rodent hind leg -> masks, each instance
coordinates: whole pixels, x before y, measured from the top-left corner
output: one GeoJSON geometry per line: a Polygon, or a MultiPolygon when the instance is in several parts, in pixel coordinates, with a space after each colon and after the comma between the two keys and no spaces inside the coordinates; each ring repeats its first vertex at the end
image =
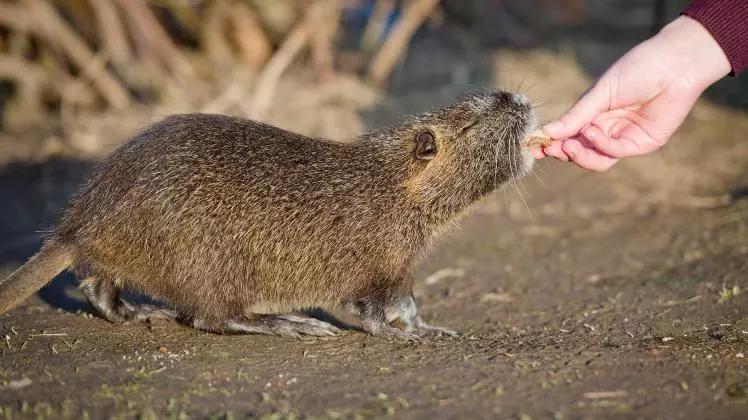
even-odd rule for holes
{"type": "Polygon", "coordinates": [[[421,337],[426,336],[436,336],[445,335],[453,337],[460,336],[458,332],[447,328],[429,325],[423,321],[419,314],[412,292],[410,293],[392,298],[388,303],[385,309],[388,324],[399,323],[403,325],[405,331],[414,333],[421,337]]]}
{"type": "Polygon", "coordinates": [[[391,325],[387,322],[385,311],[386,300],[384,294],[376,294],[367,297],[343,301],[344,308],[350,313],[360,319],[363,329],[371,335],[376,336],[413,342],[420,342],[420,337],[412,332],[402,330],[391,325]]]}
{"type": "Polygon", "coordinates": [[[249,314],[223,320],[211,320],[196,318],[192,320],[192,327],[209,332],[236,334],[260,334],[299,338],[303,336],[335,336],[341,330],[331,324],[314,318],[295,315],[277,314],[249,314]]]}
{"type": "Polygon", "coordinates": [[[175,320],[177,316],[176,312],[171,310],[157,307],[145,304],[134,304],[124,300],[119,297],[120,289],[113,281],[97,276],[89,276],[81,282],[81,287],[85,295],[93,307],[107,320],[114,323],[121,323],[131,321],[141,321],[149,319],[162,319],[175,320]]]}

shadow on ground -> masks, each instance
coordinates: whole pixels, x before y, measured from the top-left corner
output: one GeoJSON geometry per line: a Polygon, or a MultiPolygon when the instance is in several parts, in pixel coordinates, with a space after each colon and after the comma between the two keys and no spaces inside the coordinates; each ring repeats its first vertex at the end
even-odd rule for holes
{"type": "MultiPolygon", "coordinates": [[[[0,268],[17,267],[39,250],[43,233],[53,225],[61,213],[63,207],[92,170],[95,163],[88,161],[72,159],[56,159],[40,163],[13,163],[0,168],[0,220],[4,221],[0,226],[0,268]]],[[[39,293],[40,298],[51,305],[68,311],[89,310],[89,305],[71,292],[77,287],[74,277],[66,272],[39,293]]],[[[10,272],[5,268],[4,273],[10,272]]]]}

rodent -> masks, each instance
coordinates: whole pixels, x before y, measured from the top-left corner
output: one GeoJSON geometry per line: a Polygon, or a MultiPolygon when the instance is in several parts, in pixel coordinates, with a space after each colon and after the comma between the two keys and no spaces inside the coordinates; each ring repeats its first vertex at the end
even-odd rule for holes
{"type": "Polygon", "coordinates": [[[501,185],[529,173],[534,160],[524,147],[537,121],[532,107],[523,95],[500,91],[468,95],[454,104],[406,119],[399,125],[364,134],[349,143],[306,137],[258,122],[222,115],[194,114],[171,116],[143,130],[101,163],[70,202],[56,227],[47,233],[41,251],[0,284],[0,314],[10,310],[65,269],[74,270],[89,301],[107,321],[122,322],[153,317],[174,318],[197,329],[220,333],[259,333],[298,337],[304,335],[333,335],[340,330],[324,321],[288,313],[309,308],[340,305],[360,319],[363,329],[373,335],[410,340],[432,333],[456,334],[449,329],[429,326],[419,318],[408,273],[411,262],[425,252],[432,240],[462,216],[471,205],[501,185]],[[126,302],[118,296],[124,287],[164,302],[169,310],[126,302]],[[402,329],[391,325],[398,318],[402,329]]]}

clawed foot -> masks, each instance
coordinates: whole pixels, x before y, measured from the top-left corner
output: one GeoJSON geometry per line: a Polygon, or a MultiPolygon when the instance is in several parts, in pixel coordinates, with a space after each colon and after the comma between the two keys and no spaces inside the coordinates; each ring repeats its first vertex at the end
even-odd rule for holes
{"type": "Polygon", "coordinates": [[[278,334],[298,338],[305,336],[334,336],[342,331],[333,325],[323,321],[314,318],[292,315],[279,315],[278,319],[288,321],[285,323],[278,321],[276,324],[278,334]]]}
{"type": "Polygon", "coordinates": [[[155,319],[161,319],[171,321],[175,321],[178,315],[176,311],[147,304],[132,304],[125,301],[121,301],[126,313],[128,313],[130,320],[141,321],[145,321],[155,319]]]}
{"type": "Polygon", "coordinates": [[[247,334],[259,334],[274,335],[293,338],[302,338],[306,336],[333,336],[340,332],[338,328],[326,322],[313,318],[287,314],[251,314],[227,320],[216,321],[199,318],[192,320],[192,326],[201,330],[222,333],[247,334]]]}
{"type": "Polygon", "coordinates": [[[429,325],[423,322],[419,317],[415,317],[409,324],[404,322],[399,318],[392,321],[392,325],[400,329],[414,334],[422,338],[440,338],[445,336],[452,337],[459,337],[461,334],[456,331],[447,328],[429,325]]]}
{"type": "Polygon", "coordinates": [[[374,336],[389,339],[414,343],[418,343],[423,340],[416,334],[402,330],[385,323],[368,324],[364,323],[363,328],[369,333],[374,336]]]}
{"type": "Polygon", "coordinates": [[[386,324],[383,326],[378,326],[374,328],[365,328],[369,333],[375,336],[390,339],[416,343],[421,343],[426,338],[439,338],[444,336],[457,337],[461,334],[453,330],[441,327],[426,325],[425,324],[415,329],[408,331],[386,324]]]}

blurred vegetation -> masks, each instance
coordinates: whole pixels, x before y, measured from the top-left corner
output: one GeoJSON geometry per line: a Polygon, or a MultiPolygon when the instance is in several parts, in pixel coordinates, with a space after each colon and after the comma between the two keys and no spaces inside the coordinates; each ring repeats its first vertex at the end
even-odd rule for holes
{"type": "Polygon", "coordinates": [[[0,7],[0,111],[3,129],[11,132],[25,129],[45,119],[74,114],[80,110],[126,110],[139,103],[155,103],[176,92],[180,92],[180,99],[203,105],[210,111],[221,112],[228,107],[223,102],[237,100],[226,87],[226,79],[239,80],[251,90],[250,98],[243,96],[243,114],[261,120],[269,108],[279,80],[294,61],[304,59],[317,81],[329,81],[337,75],[336,62],[346,72],[359,75],[373,85],[383,85],[416,29],[437,10],[439,0],[411,0],[401,3],[394,0],[379,0],[373,3],[358,50],[342,53],[336,47],[344,9],[358,2],[338,0],[54,0],[1,0],[0,7]],[[390,28],[388,20],[395,7],[402,7],[399,19],[390,28]]]}

